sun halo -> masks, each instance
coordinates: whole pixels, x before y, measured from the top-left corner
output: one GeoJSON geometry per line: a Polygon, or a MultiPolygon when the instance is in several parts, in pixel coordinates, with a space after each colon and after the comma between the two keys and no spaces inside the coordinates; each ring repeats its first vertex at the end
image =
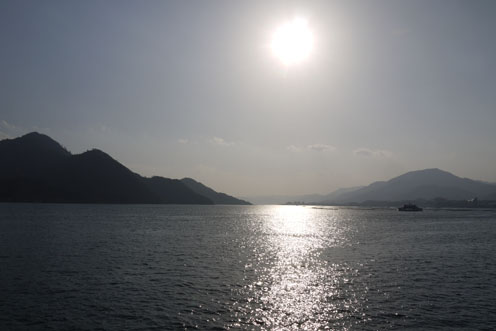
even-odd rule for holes
{"type": "Polygon", "coordinates": [[[278,27],[272,36],[271,45],[272,54],[284,65],[289,66],[300,63],[307,59],[312,51],[314,43],[314,37],[312,32],[310,29],[306,20],[302,18],[294,18],[294,19],[278,27]]]}

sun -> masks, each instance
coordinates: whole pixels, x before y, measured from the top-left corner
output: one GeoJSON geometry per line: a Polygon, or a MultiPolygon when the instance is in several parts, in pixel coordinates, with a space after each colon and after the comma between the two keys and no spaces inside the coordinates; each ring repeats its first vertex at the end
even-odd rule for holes
{"type": "Polygon", "coordinates": [[[294,18],[294,19],[278,27],[272,36],[271,44],[271,48],[274,56],[286,66],[300,63],[307,59],[312,52],[314,41],[314,37],[312,32],[310,29],[306,20],[302,18],[294,18]]]}

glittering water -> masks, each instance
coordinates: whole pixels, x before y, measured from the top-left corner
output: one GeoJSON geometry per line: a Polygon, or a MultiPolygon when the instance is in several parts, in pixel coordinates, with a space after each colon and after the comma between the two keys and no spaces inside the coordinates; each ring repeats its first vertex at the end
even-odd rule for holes
{"type": "Polygon", "coordinates": [[[403,213],[392,210],[367,210],[277,206],[142,206],[0,204],[0,329],[114,329],[280,329],[284,330],[349,329],[496,329],[496,211],[425,211],[421,213],[403,213]]]}

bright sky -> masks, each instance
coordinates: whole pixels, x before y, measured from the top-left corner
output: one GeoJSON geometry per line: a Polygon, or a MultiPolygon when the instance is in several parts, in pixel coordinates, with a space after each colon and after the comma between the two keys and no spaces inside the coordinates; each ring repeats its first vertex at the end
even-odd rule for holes
{"type": "MultiPolygon", "coordinates": [[[[218,190],[239,196],[281,194],[327,193],[337,188],[368,184],[373,181],[388,179],[410,170],[437,167],[463,177],[496,182],[496,1],[421,1],[270,1],[35,1],[14,0],[0,2],[0,138],[14,137],[34,130],[48,134],[76,154],[96,146],[138,173],[176,178],[192,177],[218,190]],[[311,34],[311,45],[294,59],[274,53],[274,34],[287,24],[305,25],[306,31],[296,30],[304,44],[309,42],[305,34],[311,34]]],[[[295,46],[290,43],[280,47],[290,49],[295,46]]]]}

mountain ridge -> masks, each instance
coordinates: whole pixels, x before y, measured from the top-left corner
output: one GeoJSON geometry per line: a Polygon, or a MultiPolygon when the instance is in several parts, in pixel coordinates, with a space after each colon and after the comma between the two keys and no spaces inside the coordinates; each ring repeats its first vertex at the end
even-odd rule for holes
{"type": "MultiPolygon", "coordinates": [[[[60,144],[47,135],[34,132],[13,139],[0,140],[0,202],[49,202],[72,203],[143,203],[166,204],[215,204],[212,200],[190,188],[180,180],[155,176],[150,178],[144,177],[132,171],[106,153],[98,149],[92,149],[79,154],[72,154],[60,144]]],[[[225,197],[233,198],[232,203],[235,204],[236,198],[223,193],[225,197]]],[[[197,182],[215,193],[217,192],[197,182]]]]}
{"type": "Polygon", "coordinates": [[[194,191],[210,199],[216,204],[223,204],[230,205],[234,204],[239,205],[248,205],[252,204],[247,201],[233,197],[221,192],[217,192],[203,184],[191,178],[187,177],[180,180],[185,184],[185,185],[194,191]]]}
{"type": "Polygon", "coordinates": [[[386,181],[382,181],[374,182],[367,186],[342,194],[337,195],[332,199],[319,201],[318,204],[347,203],[358,203],[366,201],[392,201],[441,198],[452,200],[465,200],[477,197],[484,199],[489,197],[496,193],[496,185],[480,181],[459,177],[449,172],[436,168],[426,169],[411,171],[386,181]]]}
{"type": "Polygon", "coordinates": [[[447,171],[436,168],[428,168],[426,169],[410,171],[390,179],[382,181],[375,181],[368,185],[337,189],[327,194],[312,194],[288,196],[262,196],[246,197],[251,201],[261,204],[314,204],[318,205],[347,204],[359,204],[366,201],[373,202],[431,200],[437,199],[454,200],[470,200],[476,197],[486,200],[496,200],[496,184],[457,176],[447,171]],[[393,189],[390,185],[396,185],[403,186],[393,189]]]}

